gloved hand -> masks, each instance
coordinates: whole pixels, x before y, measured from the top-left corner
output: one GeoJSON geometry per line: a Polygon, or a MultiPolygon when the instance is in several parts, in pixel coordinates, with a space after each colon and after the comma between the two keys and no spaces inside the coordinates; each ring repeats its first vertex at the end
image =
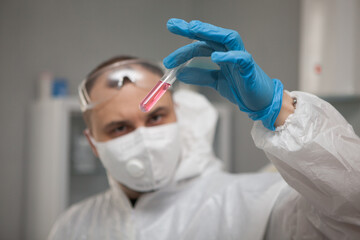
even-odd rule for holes
{"type": "Polygon", "coordinates": [[[262,120],[264,126],[271,130],[275,130],[274,123],[280,111],[282,103],[283,85],[278,79],[270,79],[255,62],[250,54],[245,50],[244,45],[239,35],[236,31],[222,28],[206,23],[199,21],[192,21],[188,23],[184,20],[172,18],[167,23],[167,27],[170,32],[193,39],[200,40],[191,44],[182,47],[178,49],[165,58],[163,62],[166,68],[173,68],[189,60],[194,57],[207,56],[211,56],[211,60],[220,66],[220,70],[208,70],[197,68],[186,67],[178,72],[177,77],[182,82],[198,85],[209,86],[217,90],[221,95],[239,106],[240,110],[246,112],[251,119],[256,120],[262,120]]]}

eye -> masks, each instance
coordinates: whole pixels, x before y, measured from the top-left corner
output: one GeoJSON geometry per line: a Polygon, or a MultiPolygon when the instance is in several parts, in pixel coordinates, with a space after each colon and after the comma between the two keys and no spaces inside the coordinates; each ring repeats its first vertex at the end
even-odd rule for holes
{"type": "Polygon", "coordinates": [[[126,126],[119,126],[113,130],[115,131],[113,132],[122,132],[126,130],[126,126]]]}
{"type": "Polygon", "coordinates": [[[120,125],[114,128],[110,131],[110,135],[113,137],[116,137],[127,134],[129,131],[129,127],[125,125],[120,125]]]}
{"type": "Polygon", "coordinates": [[[148,124],[156,124],[161,122],[163,118],[163,115],[157,114],[158,115],[154,115],[150,117],[148,122],[150,123],[148,124]]]}

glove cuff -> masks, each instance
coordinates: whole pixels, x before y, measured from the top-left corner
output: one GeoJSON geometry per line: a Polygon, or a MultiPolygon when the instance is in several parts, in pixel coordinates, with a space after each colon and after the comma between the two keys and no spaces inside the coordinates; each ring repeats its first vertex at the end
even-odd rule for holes
{"type": "Polygon", "coordinates": [[[283,85],[280,80],[276,79],[272,79],[274,83],[274,93],[272,101],[270,105],[266,108],[260,111],[254,112],[248,112],[248,115],[251,119],[255,121],[257,120],[261,120],[264,126],[270,130],[274,131],[275,129],[275,122],[280,112],[282,104],[283,92],[283,85]]]}

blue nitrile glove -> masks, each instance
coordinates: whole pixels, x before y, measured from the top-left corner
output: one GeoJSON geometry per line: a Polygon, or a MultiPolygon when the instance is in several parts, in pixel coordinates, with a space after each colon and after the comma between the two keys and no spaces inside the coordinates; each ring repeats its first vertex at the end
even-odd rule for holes
{"type": "Polygon", "coordinates": [[[178,49],[165,58],[163,62],[166,68],[173,68],[185,62],[194,57],[207,56],[211,56],[212,61],[216,63],[220,66],[220,70],[208,70],[204,69],[187,67],[179,71],[177,77],[182,82],[198,85],[209,86],[217,90],[221,95],[239,106],[240,110],[246,112],[251,119],[256,120],[262,120],[264,126],[271,130],[275,130],[274,123],[280,111],[282,103],[283,87],[282,83],[276,79],[270,79],[255,62],[250,54],[245,50],[244,45],[239,35],[236,31],[222,28],[196,20],[188,23],[184,20],[172,18],[167,22],[167,26],[170,32],[193,39],[200,40],[182,47],[178,49]]]}

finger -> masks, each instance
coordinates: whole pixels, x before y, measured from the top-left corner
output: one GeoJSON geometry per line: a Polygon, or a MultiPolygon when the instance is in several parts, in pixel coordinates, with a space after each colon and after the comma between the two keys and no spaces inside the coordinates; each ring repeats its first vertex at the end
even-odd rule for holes
{"type": "Polygon", "coordinates": [[[201,41],[205,41],[213,48],[218,51],[237,50],[245,50],[241,39],[238,33],[235,31],[214,26],[214,25],[203,23],[199,21],[192,21],[189,23],[181,19],[173,18],[168,20],[167,25],[168,30],[173,33],[182,36],[201,41]],[[206,32],[206,29],[200,30],[200,24],[203,28],[210,27],[206,32]],[[223,35],[229,35],[227,37],[223,35]],[[213,34],[209,33],[213,32],[213,34]],[[207,32],[207,34],[204,33],[207,32]]]}
{"type": "MultiPolygon", "coordinates": [[[[234,89],[238,89],[240,85],[245,89],[251,90],[254,86],[255,74],[255,63],[252,57],[248,52],[240,51],[231,51],[227,52],[214,52],[211,57],[212,61],[220,65],[224,72],[225,71],[227,75],[233,75],[237,80],[236,74],[244,81],[229,81],[229,85],[234,89]]],[[[234,95],[239,95],[238,93],[234,95]]]]}
{"type": "Polygon", "coordinates": [[[192,84],[202,86],[207,86],[212,88],[219,92],[223,96],[232,102],[238,104],[236,100],[233,96],[232,90],[228,86],[226,78],[225,79],[220,70],[208,70],[207,69],[186,67],[182,69],[177,73],[177,79],[183,82],[188,84],[192,84]]]}
{"type": "Polygon", "coordinates": [[[197,39],[198,41],[198,37],[197,37],[189,31],[189,23],[181,19],[173,18],[172,18],[168,20],[167,25],[167,29],[172,33],[186,37],[193,39],[197,39]]]}
{"type": "MultiPolygon", "coordinates": [[[[194,36],[194,38],[205,40],[213,41],[224,45],[229,50],[241,50],[245,51],[244,45],[240,36],[236,31],[215,26],[211,24],[205,23],[198,20],[193,20],[188,25],[189,31],[188,35],[194,36]]],[[[185,27],[185,25],[182,26],[185,27]]]]}
{"type": "Polygon", "coordinates": [[[209,70],[198,68],[186,67],[182,69],[177,73],[177,79],[185,83],[190,84],[205,86],[211,87],[216,89],[219,72],[219,70],[209,70]]]}
{"type": "Polygon", "coordinates": [[[212,61],[218,64],[225,63],[231,63],[239,65],[239,66],[245,74],[249,71],[254,67],[254,61],[252,57],[248,52],[242,51],[231,51],[227,52],[213,52],[211,56],[212,61]]]}
{"type": "Polygon", "coordinates": [[[194,57],[200,57],[211,56],[212,52],[214,52],[214,48],[213,50],[207,43],[198,41],[187,45],[180,48],[176,50],[170,54],[165,58],[164,57],[163,63],[166,68],[173,68],[193,58],[194,57]]]}

